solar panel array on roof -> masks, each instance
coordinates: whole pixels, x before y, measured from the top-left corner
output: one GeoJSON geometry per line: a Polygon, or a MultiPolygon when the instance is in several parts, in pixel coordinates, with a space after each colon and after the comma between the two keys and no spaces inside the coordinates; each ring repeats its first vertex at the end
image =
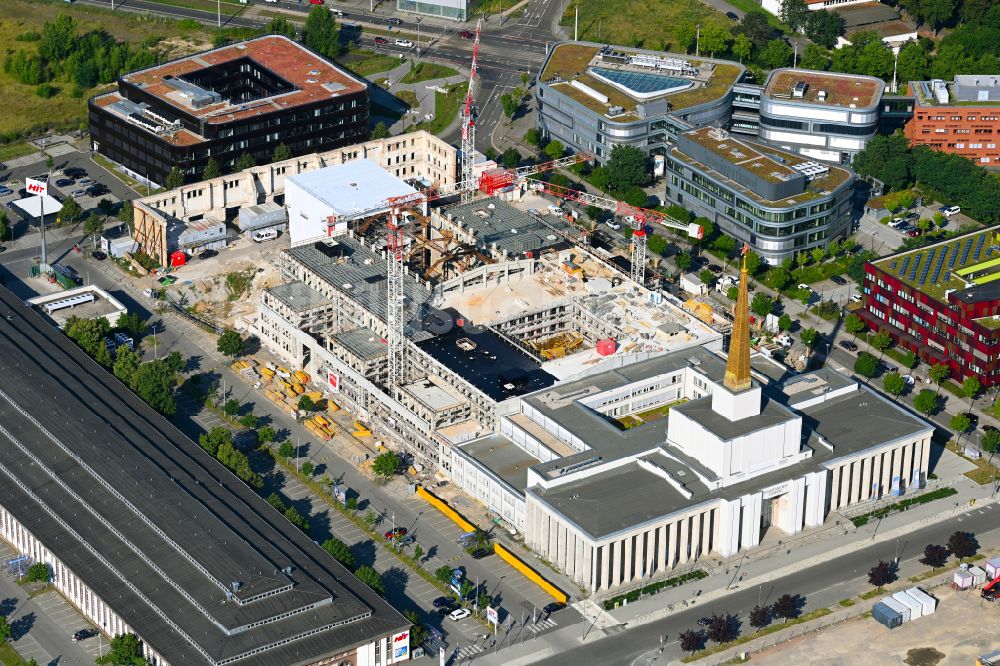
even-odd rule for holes
{"type": "Polygon", "coordinates": [[[950,269],[954,267],[959,251],[960,243],[956,243],[950,246],[951,250],[950,255],[948,261],[948,268],[950,269]]]}
{"type": "Polygon", "coordinates": [[[968,238],[963,244],[962,252],[961,257],[959,262],[962,266],[967,262],[968,256],[971,249],[972,242],[972,238],[968,238]]]}
{"type": "Polygon", "coordinates": [[[938,256],[931,278],[931,282],[936,284],[943,266],[946,256],[948,253],[948,247],[944,247],[938,256]]]}
{"type": "Polygon", "coordinates": [[[937,249],[933,249],[926,257],[926,261],[923,263],[923,267],[920,273],[918,284],[923,285],[926,281],[927,276],[937,252],[937,249]]]}
{"type": "Polygon", "coordinates": [[[901,267],[898,274],[901,278],[904,275],[910,262],[912,257],[905,257],[901,267]]]}
{"type": "Polygon", "coordinates": [[[893,259],[890,264],[890,271],[892,271],[896,269],[897,264],[897,260],[893,259]]]}
{"type": "Polygon", "coordinates": [[[915,280],[916,275],[917,271],[921,264],[921,262],[924,258],[925,254],[920,254],[915,257],[915,260],[912,265],[909,272],[908,279],[911,282],[915,280]]]}
{"type": "Polygon", "coordinates": [[[984,245],[986,239],[986,235],[984,234],[977,239],[975,248],[973,252],[973,261],[978,261],[984,245]]]}

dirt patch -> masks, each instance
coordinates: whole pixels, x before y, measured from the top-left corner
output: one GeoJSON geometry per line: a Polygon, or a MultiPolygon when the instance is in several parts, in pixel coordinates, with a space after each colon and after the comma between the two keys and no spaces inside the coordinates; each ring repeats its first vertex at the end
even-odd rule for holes
{"type": "Polygon", "coordinates": [[[904,663],[910,666],[934,666],[944,659],[945,655],[934,648],[928,647],[922,648],[914,648],[908,651],[904,663]]]}

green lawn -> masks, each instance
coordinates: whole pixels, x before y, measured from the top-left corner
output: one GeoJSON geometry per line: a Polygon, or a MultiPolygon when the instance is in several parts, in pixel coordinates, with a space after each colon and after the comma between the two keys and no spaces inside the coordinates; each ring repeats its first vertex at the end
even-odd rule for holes
{"type": "Polygon", "coordinates": [[[344,58],[341,62],[352,71],[363,77],[368,77],[374,74],[388,71],[397,67],[404,61],[397,57],[368,51],[357,51],[344,58]]]}
{"type": "Polygon", "coordinates": [[[579,6],[579,40],[639,47],[657,50],[669,50],[674,41],[673,32],[675,27],[685,22],[694,25],[716,24],[729,28],[733,23],[721,13],[698,0],[673,0],[669,2],[654,0],[573,0],[568,3],[560,24],[568,28],[572,37],[576,7],[579,6]]]}
{"type": "MultiPolygon", "coordinates": [[[[156,3],[176,7],[200,10],[204,11],[217,12],[218,6],[216,0],[152,0],[156,3]]],[[[232,17],[239,16],[249,5],[240,4],[238,0],[221,0],[222,17],[232,17]]]]}
{"type": "Polygon", "coordinates": [[[456,70],[448,66],[426,62],[422,62],[416,64],[399,82],[408,84],[417,83],[434,79],[451,77],[459,74],[456,70]]]}
{"type": "Polygon", "coordinates": [[[30,154],[37,151],[35,147],[23,141],[19,141],[0,145],[0,162],[10,160],[30,154]]]}
{"type": "Polygon", "coordinates": [[[0,663],[4,666],[22,666],[26,663],[14,649],[14,648],[5,642],[0,644],[0,663]]]}
{"type": "MultiPolygon", "coordinates": [[[[754,10],[762,11],[760,3],[755,0],[727,0],[727,2],[743,12],[748,13],[754,10]]],[[[766,11],[762,12],[767,16],[769,24],[776,29],[786,33],[791,31],[787,25],[781,22],[777,17],[766,11]]]]}
{"type": "Polygon", "coordinates": [[[419,123],[406,129],[409,131],[426,130],[432,134],[437,135],[444,131],[456,118],[466,94],[468,83],[464,82],[449,87],[446,94],[435,92],[435,116],[433,120],[419,123]]]}

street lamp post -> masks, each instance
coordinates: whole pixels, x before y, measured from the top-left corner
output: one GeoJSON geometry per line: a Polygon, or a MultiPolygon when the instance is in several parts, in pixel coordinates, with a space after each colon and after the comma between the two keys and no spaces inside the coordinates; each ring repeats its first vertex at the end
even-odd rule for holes
{"type": "Polygon", "coordinates": [[[417,34],[416,51],[416,55],[419,59],[420,55],[421,41],[420,31],[422,19],[418,16],[415,20],[417,25],[417,34]]]}

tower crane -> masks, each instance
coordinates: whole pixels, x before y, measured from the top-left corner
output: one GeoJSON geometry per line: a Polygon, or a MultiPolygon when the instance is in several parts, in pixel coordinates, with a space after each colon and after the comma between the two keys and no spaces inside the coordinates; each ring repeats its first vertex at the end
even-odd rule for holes
{"type": "Polygon", "coordinates": [[[478,20],[476,27],[471,60],[469,83],[462,113],[461,177],[460,181],[463,186],[461,190],[461,201],[465,203],[472,200],[475,192],[474,176],[475,132],[474,105],[474,86],[477,73],[480,33],[482,19],[478,20]]]}

